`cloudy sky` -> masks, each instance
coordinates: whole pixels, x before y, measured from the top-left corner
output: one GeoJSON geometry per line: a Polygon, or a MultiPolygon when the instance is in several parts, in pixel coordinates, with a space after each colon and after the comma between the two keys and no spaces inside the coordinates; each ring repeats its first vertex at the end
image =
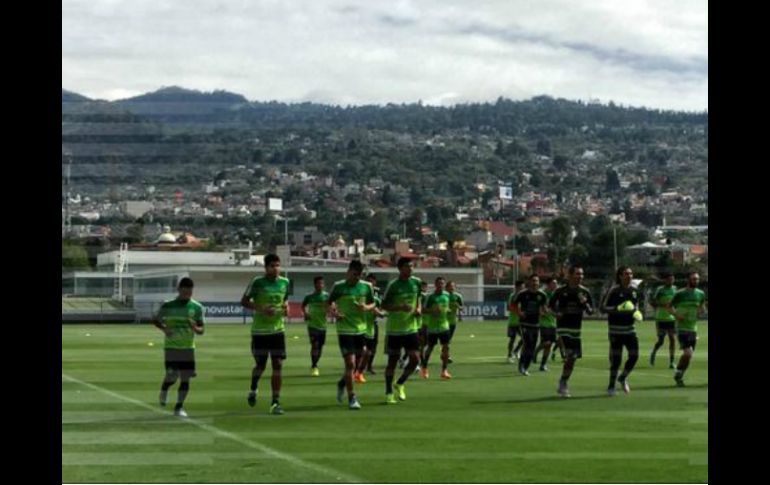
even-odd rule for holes
{"type": "Polygon", "coordinates": [[[208,91],[219,88],[245,95],[249,100],[311,101],[345,105],[354,104],[417,102],[440,105],[493,100],[500,96],[518,100],[542,94],[571,99],[611,101],[625,105],[694,111],[708,110],[708,0],[491,0],[360,0],[62,0],[62,87],[97,99],[119,99],[173,85],[208,91]]]}

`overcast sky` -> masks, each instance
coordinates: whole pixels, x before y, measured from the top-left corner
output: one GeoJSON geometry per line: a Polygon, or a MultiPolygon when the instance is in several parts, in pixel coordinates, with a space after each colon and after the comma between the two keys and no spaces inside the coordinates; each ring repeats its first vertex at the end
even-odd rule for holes
{"type": "Polygon", "coordinates": [[[576,100],[600,99],[625,105],[694,111],[708,110],[708,0],[511,0],[489,1],[449,0],[363,0],[62,0],[62,87],[95,98],[115,100],[174,85],[207,91],[222,89],[242,94],[250,100],[310,101],[345,105],[414,102],[441,105],[478,101],[493,101],[500,96],[518,100],[542,94],[576,100]]]}

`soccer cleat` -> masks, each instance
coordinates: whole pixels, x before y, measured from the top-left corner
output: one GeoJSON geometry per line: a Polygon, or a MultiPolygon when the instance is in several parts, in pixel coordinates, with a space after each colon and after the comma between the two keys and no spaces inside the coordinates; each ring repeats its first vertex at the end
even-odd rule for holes
{"type": "Polygon", "coordinates": [[[676,368],[674,363],[672,361],[669,365],[669,369],[674,369],[676,368]]]}
{"type": "Polygon", "coordinates": [[[429,372],[427,368],[423,368],[420,372],[422,378],[424,379],[428,379],[429,377],[429,372]]]}
{"type": "Polygon", "coordinates": [[[361,409],[361,405],[359,401],[358,401],[356,397],[353,397],[349,402],[349,409],[352,410],[357,410],[361,409]]]}
{"type": "Polygon", "coordinates": [[[337,403],[342,404],[344,400],[345,388],[345,386],[339,386],[338,384],[337,389],[337,394],[336,392],[337,403]]]}
{"type": "Polygon", "coordinates": [[[607,390],[607,394],[611,397],[616,395],[617,393],[616,388],[614,387],[609,387],[607,390]]]}
{"type": "Polygon", "coordinates": [[[355,382],[360,383],[366,383],[367,381],[363,373],[359,372],[355,372],[353,377],[355,382]]]}
{"type": "Polygon", "coordinates": [[[393,393],[389,393],[391,394],[386,394],[386,404],[397,404],[398,401],[393,393]]]}
{"type": "Polygon", "coordinates": [[[440,377],[445,380],[450,380],[452,377],[450,373],[446,369],[442,371],[440,377]]]}
{"type": "Polygon", "coordinates": [[[683,374],[678,371],[674,374],[674,379],[676,382],[677,387],[685,387],[685,384],[683,378],[683,374]]]}
{"type": "Polygon", "coordinates": [[[539,368],[540,371],[543,372],[547,372],[548,370],[547,366],[545,365],[541,365],[539,368]]]}
{"type": "Polygon", "coordinates": [[[249,406],[254,407],[256,403],[257,397],[257,391],[250,391],[247,398],[247,403],[248,401],[249,406]]]}
{"type": "Polygon", "coordinates": [[[316,377],[320,376],[320,372],[319,368],[315,367],[314,366],[311,370],[311,376],[316,377]]]}
{"type": "Polygon", "coordinates": [[[514,355],[510,355],[507,360],[509,362],[507,363],[514,364],[516,361],[515,357],[514,355]]]}
{"type": "Polygon", "coordinates": [[[188,416],[184,409],[181,407],[179,407],[174,410],[174,416],[180,417],[187,418],[188,416]]]}
{"type": "Polygon", "coordinates": [[[451,357],[447,359],[447,362],[450,364],[454,363],[453,362],[453,360],[451,357]]]}
{"type": "Polygon", "coordinates": [[[519,369],[519,373],[524,376],[528,376],[530,375],[527,369],[524,369],[524,368],[520,366],[519,369]]]}
{"type": "Polygon", "coordinates": [[[557,393],[563,398],[567,398],[571,397],[568,387],[566,384],[562,384],[560,383],[557,393]]]}
{"type": "Polygon", "coordinates": [[[393,384],[393,386],[397,394],[398,398],[401,402],[406,400],[405,385],[403,384],[399,384],[395,383],[397,384],[393,384]]]}
{"type": "Polygon", "coordinates": [[[161,407],[165,407],[167,403],[167,399],[168,391],[166,390],[161,390],[159,396],[159,404],[161,407]]]}
{"type": "Polygon", "coordinates": [[[283,415],[284,411],[278,402],[275,402],[271,405],[270,410],[270,414],[275,415],[283,415]]]}
{"type": "Polygon", "coordinates": [[[620,380],[619,381],[625,394],[629,394],[631,389],[627,378],[626,379],[620,380]]]}

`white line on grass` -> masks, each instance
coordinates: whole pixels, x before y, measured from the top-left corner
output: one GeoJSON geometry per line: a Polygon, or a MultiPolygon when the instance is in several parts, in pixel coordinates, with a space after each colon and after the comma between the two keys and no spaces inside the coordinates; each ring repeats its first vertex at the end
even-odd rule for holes
{"type": "MultiPolygon", "coordinates": [[[[178,418],[213,434],[232,440],[248,447],[259,451],[274,458],[286,461],[293,465],[303,467],[332,477],[339,480],[351,483],[364,483],[360,478],[340,472],[334,469],[303,460],[293,455],[281,452],[260,443],[243,438],[237,435],[191,418],[178,418]]],[[[123,401],[128,402],[158,414],[169,415],[169,413],[162,411],[143,402],[78,379],[62,373],[62,378],[89,388],[123,401]]]]}

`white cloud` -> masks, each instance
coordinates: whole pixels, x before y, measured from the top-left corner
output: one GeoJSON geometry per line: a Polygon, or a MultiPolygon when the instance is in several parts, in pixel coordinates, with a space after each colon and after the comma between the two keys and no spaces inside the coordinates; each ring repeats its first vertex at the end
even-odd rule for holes
{"type": "Polygon", "coordinates": [[[431,104],[492,100],[500,96],[520,99],[543,93],[572,99],[594,97],[619,103],[664,108],[700,110],[708,108],[708,25],[706,1],[610,1],[577,2],[566,0],[468,2],[464,0],[366,1],[321,0],[301,2],[228,0],[224,1],[117,0],[103,1],[64,0],[62,4],[62,86],[89,96],[112,99],[120,93],[146,92],[167,84],[207,90],[224,89],[244,94],[248,99],[352,103],[423,102],[431,104]]]}

